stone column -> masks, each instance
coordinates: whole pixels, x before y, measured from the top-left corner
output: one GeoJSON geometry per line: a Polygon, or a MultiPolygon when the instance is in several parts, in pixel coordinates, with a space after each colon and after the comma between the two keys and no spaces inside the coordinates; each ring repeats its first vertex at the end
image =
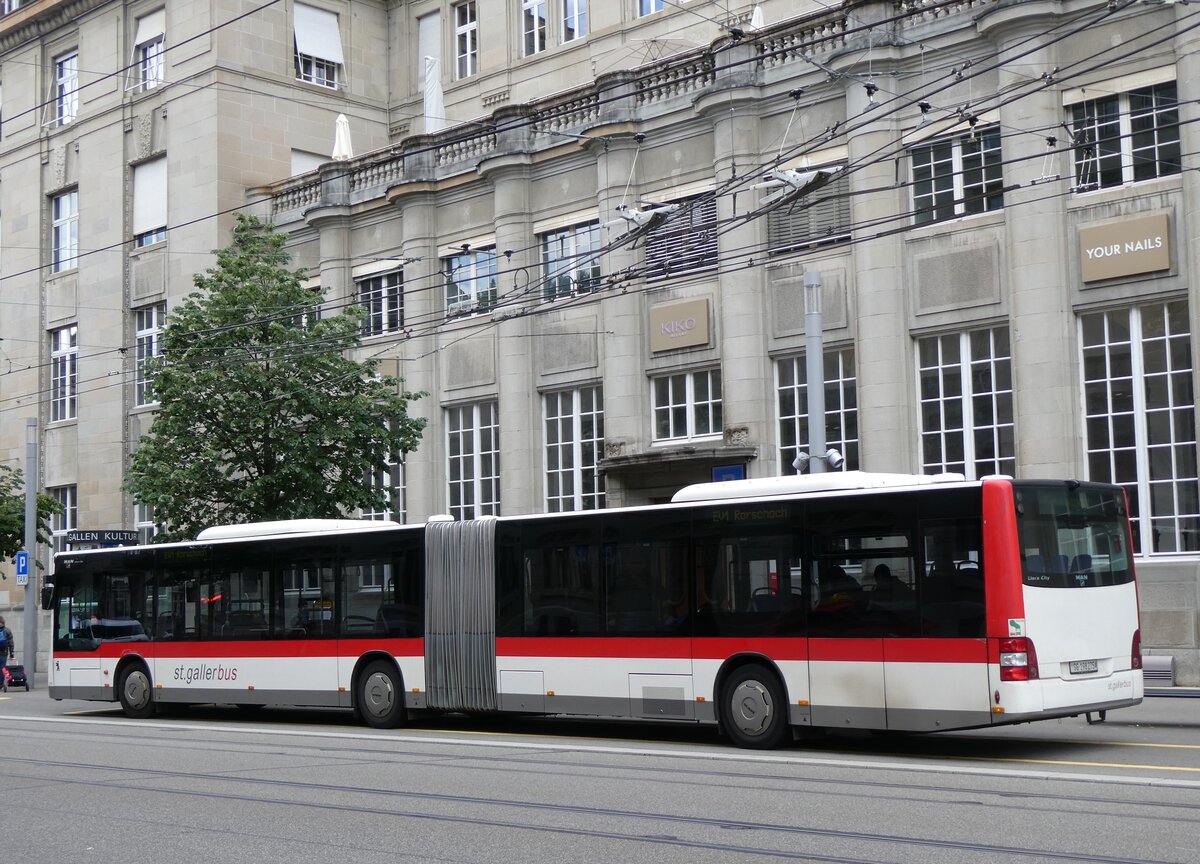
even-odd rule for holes
{"type": "MultiPolygon", "coordinates": [[[[1072,313],[1069,257],[1076,247],[1075,238],[1067,235],[1062,199],[1047,194],[1051,189],[1062,190],[1072,182],[1071,155],[1060,154],[1058,168],[1064,179],[1056,186],[1029,184],[1040,169],[1041,159],[1021,161],[1026,156],[1041,157],[1046,143],[1036,136],[1007,136],[1004,143],[1007,270],[1014,399],[1017,475],[1028,479],[1083,476],[1083,451],[1074,317],[1072,313]]],[[[1032,39],[1057,20],[1052,3],[1030,3],[999,11],[981,23],[981,29],[1000,48],[998,89],[1024,85],[1040,70],[1049,72],[1057,64],[1053,47],[1026,54],[1032,39]],[[1010,65],[1004,61],[1018,52],[1024,54],[1010,65]]],[[[1001,108],[1000,121],[1004,129],[1053,128],[1062,122],[1063,110],[1058,89],[1050,88],[1010,101],[1001,108]]]]}

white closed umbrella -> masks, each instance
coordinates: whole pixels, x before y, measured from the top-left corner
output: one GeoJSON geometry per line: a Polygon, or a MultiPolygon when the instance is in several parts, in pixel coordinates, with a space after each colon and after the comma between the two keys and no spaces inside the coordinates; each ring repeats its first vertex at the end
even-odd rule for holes
{"type": "Polygon", "coordinates": [[[349,122],[345,114],[339,114],[335,123],[335,135],[334,144],[331,156],[334,161],[346,161],[353,158],[353,153],[351,143],[349,122]]]}

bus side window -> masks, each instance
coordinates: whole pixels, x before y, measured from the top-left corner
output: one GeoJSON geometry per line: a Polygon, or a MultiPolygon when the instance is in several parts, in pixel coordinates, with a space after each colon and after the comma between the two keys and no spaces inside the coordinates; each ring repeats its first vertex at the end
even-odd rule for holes
{"type": "Polygon", "coordinates": [[[921,606],[923,635],[939,637],[978,638],[985,635],[984,583],[982,569],[982,530],[980,519],[963,519],[921,523],[922,568],[918,586],[921,606]]]}

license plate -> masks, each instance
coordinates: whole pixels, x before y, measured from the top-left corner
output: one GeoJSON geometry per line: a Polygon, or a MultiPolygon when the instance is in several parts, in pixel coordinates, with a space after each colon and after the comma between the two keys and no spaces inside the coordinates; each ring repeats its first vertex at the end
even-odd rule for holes
{"type": "Polygon", "coordinates": [[[1094,673],[1098,671],[1098,660],[1080,660],[1069,662],[1069,670],[1071,674],[1083,674],[1094,673]]]}

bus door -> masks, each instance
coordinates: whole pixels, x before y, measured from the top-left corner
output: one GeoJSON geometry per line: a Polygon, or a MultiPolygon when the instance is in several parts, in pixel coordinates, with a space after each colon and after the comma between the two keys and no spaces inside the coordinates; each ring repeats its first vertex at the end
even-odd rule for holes
{"type": "MultiPolygon", "coordinates": [[[[888,729],[920,731],[966,727],[990,722],[990,713],[982,561],[981,519],[971,514],[979,511],[978,490],[938,490],[937,495],[924,495],[918,533],[915,577],[904,580],[912,587],[889,611],[890,638],[885,642],[888,729]]],[[[910,552],[907,562],[910,569],[914,560],[910,552]]]]}
{"type": "Polygon", "coordinates": [[[810,551],[804,570],[807,581],[804,592],[809,605],[807,622],[812,725],[843,728],[887,728],[887,691],[885,669],[886,614],[870,605],[875,570],[882,563],[896,568],[903,578],[909,542],[904,524],[911,519],[907,495],[814,501],[806,506],[806,529],[810,551]]]}

